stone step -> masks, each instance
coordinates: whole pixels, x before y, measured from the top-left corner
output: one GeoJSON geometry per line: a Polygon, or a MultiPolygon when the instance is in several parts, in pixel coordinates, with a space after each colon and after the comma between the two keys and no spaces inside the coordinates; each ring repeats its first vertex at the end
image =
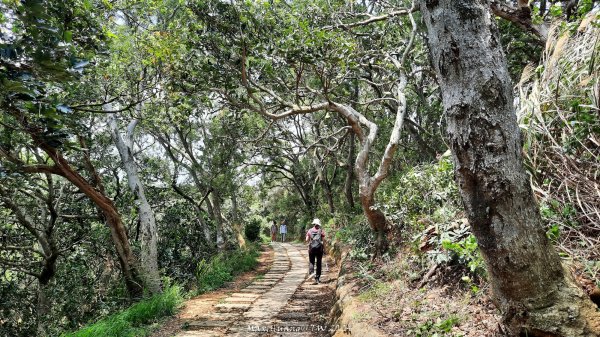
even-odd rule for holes
{"type": "Polygon", "coordinates": [[[216,309],[221,312],[239,312],[247,310],[251,305],[251,303],[223,303],[215,306],[216,309]]]}
{"type": "Polygon", "coordinates": [[[256,298],[242,297],[227,297],[229,298],[225,298],[224,301],[226,303],[246,303],[251,304],[255,299],[256,298]]]}
{"type": "Polygon", "coordinates": [[[241,313],[227,313],[212,312],[208,313],[203,313],[205,314],[196,315],[194,319],[190,320],[187,320],[187,322],[198,321],[214,320],[229,321],[233,321],[237,320],[241,317],[241,313]]]}
{"type": "Polygon", "coordinates": [[[259,295],[264,293],[269,289],[253,289],[243,288],[245,289],[241,289],[239,292],[243,293],[254,294],[259,295]]]}
{"type": "Polygon", "coordinates": [[[186,331],[178,333],[175,337],[220,337],[224,334],[216,331],[205,330],[203,331],[186,331]]]}
{"type": "Polygon", "coordinates": [[[307,321],[311,319],[312,315],[308,313],[304,312],[284,312],[277,315],[277,318],[286,321],[286,322],[291,320],[302,321],[307,321]]]}
{"type": "Polygon", "coordinates": [[[245,298],[254,299],[258,298],[260,296],[259,294],[247,293],[246,293],[241,292],[231,293],[230,297],[241,297],[245,298]]]}
{"type": "Polygon", "coordinates": [[[214,329],[224,329],[228,328],[231,324],[231,322],[230,321],[218,320],[200,320],[196,321],[192,321],[187,323],[186,325],[186,329],[189,330],[193,330],[214,329]]]}

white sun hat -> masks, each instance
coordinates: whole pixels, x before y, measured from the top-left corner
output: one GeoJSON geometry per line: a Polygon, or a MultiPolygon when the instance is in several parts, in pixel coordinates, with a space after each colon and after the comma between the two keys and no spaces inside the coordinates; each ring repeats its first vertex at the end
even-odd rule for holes
{"type": "Polygon", "coordinates": [[[310,224],[315,225],[321,226],[321,221],[317,218],[315,218],[312,222],[312,223],[310,224]]]}

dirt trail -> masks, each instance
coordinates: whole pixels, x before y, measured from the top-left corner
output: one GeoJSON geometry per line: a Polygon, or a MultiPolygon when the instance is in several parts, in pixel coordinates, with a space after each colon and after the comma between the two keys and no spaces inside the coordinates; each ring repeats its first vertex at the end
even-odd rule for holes
{"type": "Polygon", "coordinates": [[[324,257],[321,284],[316,285],[312,279],[307,279],[308,259],[305,245],[284,243],[273,243],[273,262],[269,271],[242,289],[222,297],[218,300],[198,298],[195,306],[186,308],[187,314],[178,321],[183,330],[175,334],[176,337],[184,337],[249,336],[280,336],[313,337],[330,336],[331,332],[326,324],[328,315],[334,299],[336,270],[328,257],[324,257]]]}

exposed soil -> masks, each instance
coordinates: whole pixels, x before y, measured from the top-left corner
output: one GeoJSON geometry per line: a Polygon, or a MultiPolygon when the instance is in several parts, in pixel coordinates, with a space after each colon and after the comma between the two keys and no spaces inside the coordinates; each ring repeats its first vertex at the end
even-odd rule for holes
{"type": "Polygon", "coordinates": [[[420,280],[411,279],[409,268],[400,255],[396,260],[372,267],[371,270],[376,270],[388,276],[386,281],[375,281],[357,282],[358,286],[352,290],[364,307],[361,313],[357,312],[356,319],[379,330],[386,336],[437,336],[492,337],[505,336],[499,313],[491,301],[489,291],[485,286],[481,290],[467,280],[461,280],[461,276],[452,271],[441,269],[436,270],[428,283],[419,288],[420,280]],[[395,276],[392,280],[389,275],[395,276]]]}

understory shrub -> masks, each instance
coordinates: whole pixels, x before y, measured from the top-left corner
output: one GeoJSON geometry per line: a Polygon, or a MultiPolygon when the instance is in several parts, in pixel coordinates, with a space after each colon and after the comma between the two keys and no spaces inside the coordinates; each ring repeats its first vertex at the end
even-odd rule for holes
{"type": "Polygon", "coordinates": [[[462,209],[457,187],[454,180],[454,171],[450,156],[445,155],[436,163],[417,166],[413,167],[402,175],[396,189],[386,193],[391,194],[384,199],[390,199],[383,208],[387,216],[397,225],[404,225],[411,229],[422,230],[429,224],[433,222],[443,222],[454,218],[462,209]]]}
{"type": "Polygon", "coordinates": [[[372,250],[375,245],[375,237],[371,228],[360,215],[356,217],[350,222],[343,227],[338,229],[335,233],[334,239],[343,243],[351,248],[349,252],[351,258],[358,260],[367,260],[372,252],[372,250]]]}
{"type": "Polygon", "coordinates": [[[256,265],[259,254],[259,248],[255,245],[250,245],[246,250],[237,250],[233,252],[221,253],[213,257],[208,261],[204,259],[197,264],[196,275],[198,289],[198,293],[202,293],[217,289],[233,279],[234,276],[253,269],[256,265]]]}
{"type": "Polygon", "coordinates": [[[476,277],[485,276],[485,266],[477,245],[476,239],[471,233],[467,220],[464,216],[457,187],[454,178],[454,171],[450,156],[445,155],[436,163],[424,165],[412,168],[403,174],[394,195],[390,195],[388,206],[382,207],[397,226],[403,226],[406,239],[411,240],[418,255],[423,255],[428,264],[447,265],[458,265],[464,267],[464,273],[476,277]]]}

